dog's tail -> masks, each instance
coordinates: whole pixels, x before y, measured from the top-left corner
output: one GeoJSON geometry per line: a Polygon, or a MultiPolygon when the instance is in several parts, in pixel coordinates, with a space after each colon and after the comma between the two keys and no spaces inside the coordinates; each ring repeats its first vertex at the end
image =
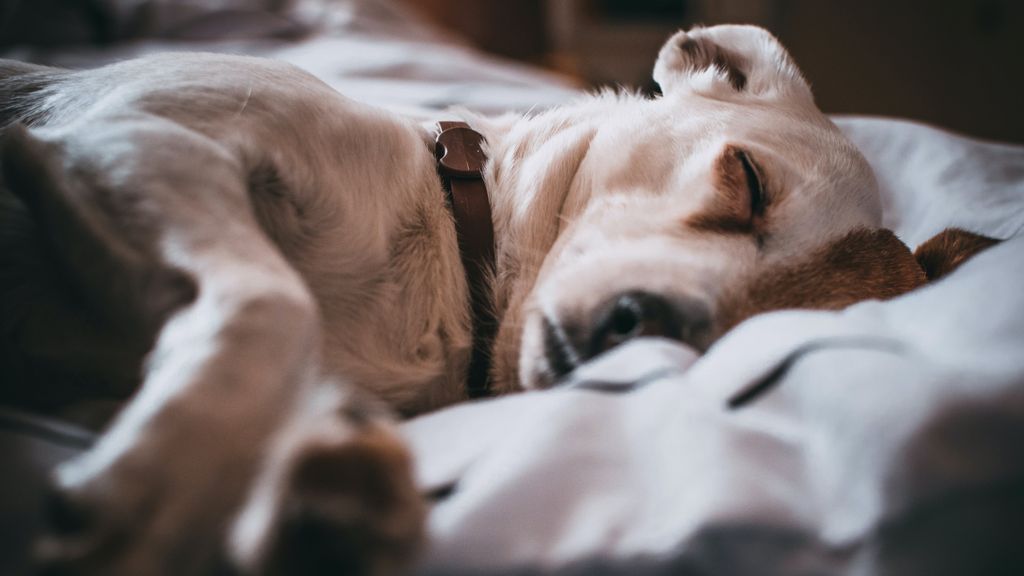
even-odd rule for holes
{"type": "Polygon", "coordinates": [[[31,126],[44,119],[46,115],[44,100],[50,86],[68,72],[66,70],[26,63],[18,61],[0,59],[0,128],[5,128],[15,123],[21,123],[31,126]]]}

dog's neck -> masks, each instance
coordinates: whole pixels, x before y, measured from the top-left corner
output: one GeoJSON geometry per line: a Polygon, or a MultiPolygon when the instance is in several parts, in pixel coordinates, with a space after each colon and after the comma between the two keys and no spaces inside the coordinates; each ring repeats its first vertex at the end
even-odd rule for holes
{"type": "Polygon", "coordinates": [[[494,242],[493,221],[487,190],[482,177],[486,156],[482,149],[483,136],[461,121],[443,121],[438,123],[434,154],[437,160],[437,169],[448,198],[449,208],[454,220],[458,247],[470,296],[472,344],[466,384],[466,393],[471,399],[486,396],[489,391],[490,350],[496,328],[489,281],[494,265],[494,242]]]}
{"type": "Polygon", "coordinates": [[[485,137],[488,158],[483,174],[491,204],[495,243],[495,271],[490,292],[498,330],[491,347],[491,391],[499,394],[519,389],[518,355],[522,313],[545,258],[556,241],[565,223],[566,203],[574,186],[577,170],[588,150],[601,115],[593,106],[561,108],[532,116],[508,116],[489,118],[465,114],[462,118],[485,137]]]}

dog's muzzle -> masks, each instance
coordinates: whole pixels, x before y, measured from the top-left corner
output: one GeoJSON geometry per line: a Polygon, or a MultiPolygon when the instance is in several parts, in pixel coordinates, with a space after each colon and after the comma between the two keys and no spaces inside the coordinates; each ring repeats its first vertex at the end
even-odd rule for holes
{"type": "Polygon", "coordinates": [[[547,363],[556,377],[563,377],[584,362],[616,346],[640,337],[661,337],[679,341],[697,350],[704,350],[711,331],[711,316],[708,307],[702,302],[690,298],[669,297],[638,290],[624,293],[610,299],[586,316],[562,319],[545,316],[543,323],[543,341],[547,363]]]}

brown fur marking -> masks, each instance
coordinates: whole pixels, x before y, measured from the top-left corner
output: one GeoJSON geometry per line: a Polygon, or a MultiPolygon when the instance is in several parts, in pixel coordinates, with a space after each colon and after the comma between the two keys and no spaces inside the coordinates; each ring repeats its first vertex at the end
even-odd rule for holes
{"type": "Polygon", "coordinates": [[[425,505],[413,482],[411,455],[396,431],[378,424],[371,424],[355,431],[340,443],[335,439],[313,439],[299,448],[290,479],[291,486],[276,536],[267,553],[265,573],[342,574],[387,574],[404,572],[420,548],[423,539],[422,528],[425,505]]]}
{"type": "Polygon", "coordinates": [[[690,37],[686,37],[678,45],[679,49],[689,57],[693,69],[697,70],[714,67],[723,72],[731,86],[738,91],[745,89],[747,82],[747,76],[741,69],[742,61],[740,57],[727,51],[713,42],[696,40],[690,37]]]}
{"type": "Polygon", "coordinates": [[[957,228],[949,228],[922,244],[915,250],[914,255],[930,281],[936,280],[952,272],[967,260],[979,252],[999,243],[999,240],[973,233],[957,228]]]}
{"type": "Polygon", "coordinates": [[[810,309],[839,309],[865,299],[889,299],[910,291],[926,283],[926,277],[909,250],[891,231],[882,229],[873,230],[861,229],[853,232],[813,254],[802,262],[783,266],[771,273],[760,276],[733,297],[724,299],[721,333],[752,315],[772,310],[795,308],[810,309]]]}

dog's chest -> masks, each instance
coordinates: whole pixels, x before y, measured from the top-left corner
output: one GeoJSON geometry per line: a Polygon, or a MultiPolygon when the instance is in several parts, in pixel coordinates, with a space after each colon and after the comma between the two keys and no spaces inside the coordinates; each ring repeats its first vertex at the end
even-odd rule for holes
{"type": "Polygon", "coordinates": [[[366,118],[357,114],[338,125],[328,147],[273,162],[278,174],[268,174],[263,166],[253,170],[253,203],[260,224],[306,281],[319,304],[323,330],[323,363],[327,372],[369,389],[402,412],[416,412],[454,402],[462,397],[464,373],[471,343],[467,293],[451,217],[431,157],[416,129],[392,119],[366,118]],[[307,166],[297,171],[292,163],[300,155],[307,166]],[[334,154],[330,150],[345,150],[346,154],[334,154]]]}

